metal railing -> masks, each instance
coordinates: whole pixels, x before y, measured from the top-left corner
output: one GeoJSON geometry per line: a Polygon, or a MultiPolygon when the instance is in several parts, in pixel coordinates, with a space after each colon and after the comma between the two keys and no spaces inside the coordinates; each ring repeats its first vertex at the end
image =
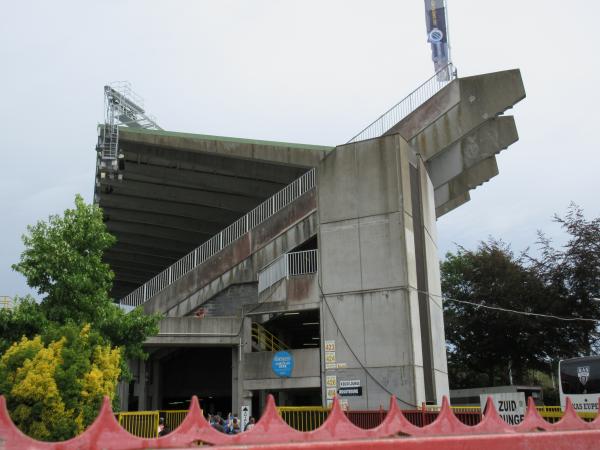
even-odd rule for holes
{"type": "Polygon", "coordinates": [[[146,438],[154,438],[158,436],[159,415],[159,411],[138,411],[136,412],[122,412],[116,414],[119,424],[130,433],[136,436],[146,438]]]}
{"type": "Polygon", "coordinates": [[[309,250],[289,253],[282,255],[274,260],[260,271],[258,275],[258,291],[259,293],[267,289],[279,281],[290,276],[294,276],[307,274],[316,273],[318,269],[318,249],[309,250]]]}
{"type": "Polygon", "coordinates": [[[450,63],[443,68],[409,94],[399,102],[384,113],[378,118],[364,129],[347,142],[350,143],[361,141],[381,136],[432,97],[444,87],[456,78],[456,70],[452,63],[450,63]]]}
{"type": "Polygon", "coordinates": [[[159,415],[165,418],[165,424],[168,429],[172,431],[178,427],[183,421],[187,415],[188,410],[159,410],[159,415]]]}
{"type": "Polygon", "coordinates": [[[284,342],[279,339],[265,328],[257,322],[252,323],[252,328],[251,332],[253,341],[257,346],[259,350],[264,351],[269,351],[269,352],[285,350],[289,348],[284,342]]]}
{"type": "Polygon", "coordinates": [[[172,283],[192,270],[270,217],[315,187],[316,181],[315,169],[313,168],[294,181],[236,221],[188,254],[120,300],[120,305],[139,306],[172,283]]]}
{"type": "MultiPolygon", "coordinates": [[[[290,426],[301,431],[311,431],[319,427],[325,420],[331,410],[318,406],[310,406],[308,407],[278,407],[278,411],[282,417],[290,426]]],[[[382,423],[387,413],[384,409],[377,410],[349,410],[344,412],[353,424],[362,428],[374,428],[382,423]]],[[[427,406],[419,409],[409,410],[402,410],[403,415],[414,425],[422,427],[433,423],[439,414],[440,407],[427,406]]],[[[482,418],[480,407],[458,406],[452,406],[452,411],[460,421],[468,425],[477,425],[482,418]]],[[[560,406],[538,406],[537,410],[546,421],[554,423],[560,420],[564,414],[560,406]]],[[[596,417],[598,413],[577,413],[583,419],[590,421],[596,417]]]]}
{"type": "Polygon", "coordinates": [[[162,417],[165,419],[165,426],[171,431],[175,429],[180,425],[187,415],[188,410],[158,410],[156,411],[140,411],[124,412],[114,413],[117,420],[122,427],[130,433],[136,436],[144,438],[154,438],[158,437],[158,432],[159,418],[162,417]]]}
{"type": "Polygon", "coordinates": [[[309,406],[307,407],[277,407],[278,413],[288,425],[300,431],[311,431],[316,429],[321,426],[327,417],[331,409],[318,406],[309,406]]]}
{"type": "MultiPolygon", "coordinates": [[[[157,437],[159,417],[165,417],[165,424],[171,431],[177,428],[185,418],[188,410],[160,410],[158,411],[146,411],[124,412],[115,414],[120,425],[130,433],[140,437],[148,438],[157,437]]],[[[323,424],[331,410],[321,406],[276,407],[280,415],[291,427],[301,431],[313,431],[323,424]]],[[[381,408],[377,410],[351,410],[345,411],[346,416],[355,425],[365,429],[376,427],[382,423],[387,413],[385,409],[381,408]]],[[[420,409],[402,411],[406,418],[414,425],[421,427],[433,423],[439,413],[439,407],[428,406],[420,409]]],[[[479,407],[452,406],[452,411],[461,422],[470,425],[475,425],[481,421],[481,413],[479,407]]],[[[546,421],[554,423],[560,420],[564,414],[560,406],[536,406],[537,410],[546,421]]],[[[593,420],[598,413],[578,413],[579,416],[586,420],[593,420]]]]}

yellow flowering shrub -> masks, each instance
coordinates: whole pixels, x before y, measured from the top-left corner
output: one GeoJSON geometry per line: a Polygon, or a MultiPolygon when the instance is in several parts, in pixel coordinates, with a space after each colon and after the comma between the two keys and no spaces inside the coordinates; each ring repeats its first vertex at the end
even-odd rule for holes
{"type": "Polygon", "coordinates": [[[25,337],[10,347],[0,358],[0,393],[6,396],[9,409],[13,420],[21,430],[33,437],[44,440],[64,440],[82,432],[95,418],[104,396],[114,399],[120,372],[121,350],[104,344],[101,338],[86,325],[79,330],[73,325],[61,328],[64,335],[59,339],[53,340],[45,344],[40,336],[29,339],[25,337]]]}

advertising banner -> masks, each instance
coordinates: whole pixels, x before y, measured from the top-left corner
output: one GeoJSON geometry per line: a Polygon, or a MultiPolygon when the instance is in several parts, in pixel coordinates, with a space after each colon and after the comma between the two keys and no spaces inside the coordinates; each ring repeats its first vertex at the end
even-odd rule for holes
{"type": "Polygon", "coordinates": [[[428,41],[431,45],[432,53],[432,59],[434,63],[435,72],[437,73],[449,63],[449,47],[447,29],[445,0],[425,0],[426,21],[428,41]]]}

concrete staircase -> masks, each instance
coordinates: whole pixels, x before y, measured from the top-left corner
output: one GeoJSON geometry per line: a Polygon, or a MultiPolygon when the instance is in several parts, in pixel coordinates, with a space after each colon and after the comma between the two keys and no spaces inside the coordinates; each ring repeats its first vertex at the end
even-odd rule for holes
{"type": "Polygon", "coordinates": [[[242,283],[256,283],[258,270],[279,256],[289,251],[316,233],[316,224],[314,214],[316,210],[315,171],[312,169],[193,251],[122,299],[119,304],[129,306],[143,306],[146,313],[159,312],[178,317],[189,314],[207,300],[232,285],[242,283]]]}

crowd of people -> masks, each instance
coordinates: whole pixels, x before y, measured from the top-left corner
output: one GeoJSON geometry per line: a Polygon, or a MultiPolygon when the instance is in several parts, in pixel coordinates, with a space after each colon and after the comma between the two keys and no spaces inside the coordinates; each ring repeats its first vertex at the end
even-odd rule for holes
{"type": "Polygon", "coordinates": [[[237,434],[242,432],[251,430],[255,424],[255,417],[250,417],[248,422],[242,431],[241,426],[241,422],[237,415],[228,414],[226,419],[223,418],[220,413],[209,416],[209,422],[212,427],[221,432],[227,434],[237,434]]]}
{"type": "MultiPolygon", "coordinates": [[[[241,426],[241,422],[237,416],[230,413],[227,415],[227,419],[223,419],[220,413],[213,415],[209,415],[208,419],[211,426],[216,429],[216,430],[226,434],[237,434],[243,431],[249,431],[254,427],[256,422],[254,417],[250,417],[248,422],[242,431],[241,426]]],[[[164,417],[160,417],[158,427],[158,437],[163,436],[167,434],[171,431],[165,423],[164,417]]]]}

